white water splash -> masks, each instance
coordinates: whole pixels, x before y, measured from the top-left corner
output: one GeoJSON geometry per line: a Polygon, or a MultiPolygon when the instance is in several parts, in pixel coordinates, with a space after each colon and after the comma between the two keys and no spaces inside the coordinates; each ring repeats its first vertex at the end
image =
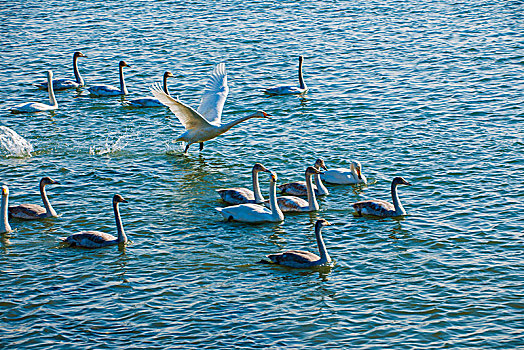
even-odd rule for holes
{"type": "Polygon", "coordinates": [[[33,150],[32,145],[26,140],[10,128],[4,126],[0,126],[0,155],[8,157],[30,157],[33,150]]]}
{"type": "Polygon", "coordinates": [[[101,155],[112,154],[120,151],[124,149],[128,144],[127,140],[134,135],[120,135],[115,142],[107,140],[102,146],[90,146],[89,154],[94,155],[101,155]]]}
{"type": "Polygon", "coordinates": [[[166,151],[166,154],[172,154],[179,153],[183,152],[186,145],[186,143],[185,142],[169,141],[171,142],[166,142],[164,143],[166,151]]]}

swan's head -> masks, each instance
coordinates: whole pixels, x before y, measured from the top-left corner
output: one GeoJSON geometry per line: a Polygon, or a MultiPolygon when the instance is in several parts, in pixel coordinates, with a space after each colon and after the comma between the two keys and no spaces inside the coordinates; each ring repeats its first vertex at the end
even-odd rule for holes
{"type": "Polygon", "coordinates": [[[2,197],[8,197],[9,193],[9,190],[7,186],[6,185],[2,185],[4,186],[1,186],[2,192],[2,197]]]}
{"type": "Polygon", "coordinates": [[[253,171],[258,173],[259,172],[266,172],[271,173],[270,171],[261,164],[260,163],[256,163],[253,167],[253,171]]]}
{"type": "Polygon", "coordinates": [[[311,167],[311,166],[306,169],[305,174],[307,176],[309,176],[317,174],[322,174],[324,173],[319,170],[318,171],[315,167],[311,167]]]}
{"type": "Polygon", "coordinates": [[[320,227],[332,225],[332,224],[327,221],[328,220],[322,219],[318,219],[315,224],[316,227],[320,227]]]}
{"type": "Polygon", "coordinates": [[[317,159],[314,166],[315,168],[321,170],[319,169],[323,169],[327,171],[328,170],[324,162],[324,160],[319,158],[320,159],[317,159]]]}
{"type": "Polygon", "coordinates": [[[53,75],[53,74],[52,70],[47,70],[46,72],[48,79],[52,79],[53,75]]]}
{"type": "Polygon", "coordinates": [[[40,186],[45,186],[51,184],[60,184],[60,182],[54,180],[49,177],[43,177],[40,181],[40,186]]]}
{"type": "Polygon", "coordinates": [[[124,199],[121,195],[117,194],[115,194],[113,198],[113,203],[128,203],[128,201],[124,199]]]}
{"type": "Polygon", "coordinates": [[[120,68],[125,67],[130,67],[125,61],[121,61],[120,60],[119,65],[120,68]]]}
{"type": "Polygon", "coordinates": [[[392,182],[393,187],[394,186],[400,184],[411,186],[411,184],[402,177],[395,177],[392,182]]]}
{"type": "Polygon", "coordinates": [[[263,111],[258,111],[256,112],[255,113],[251,115],[251,117],[256,118],[268,118],[272,116],[263,111]]]}
{"type": "Polygon", "coordinates": [[[270,175],[270,182],[272,183],[276,183],[278,179],[278,178],[275,172],[271,171],[269,171],[270,175]]]}
{"type": "Polygon", "coordinates": [[[164,74],[164,78],[167,79],[169,77],[174,77],[174,76],[170,71],[166,71],[164,74]]]}
{"type": "Polygon", "coordinates": [[[352,161],[350,166],[351,170],[355,171],[359,179],[362,180],[362,169],[361,165],[359,161],[354,160],[352,161]]]}
{"type": "Polygon", "coordinates": [[[75,53],[74,51],[74,58],[81,57],[86,57],[87,59],[87,56],[81,52],[80,51],[76,51],[75,53]]]}

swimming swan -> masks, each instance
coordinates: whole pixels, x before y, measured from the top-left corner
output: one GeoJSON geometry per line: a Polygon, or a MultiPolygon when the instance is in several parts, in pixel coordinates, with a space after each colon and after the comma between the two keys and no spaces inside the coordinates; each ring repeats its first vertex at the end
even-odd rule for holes
{"type": "MultiPolygon", "coordinates": [[[[73,53],[73,68],[75,80],[67,79],[57,79],[53,80],[53,88],[55,91],[81,87],[85,86],[84,81],[79,72],[77,62],[79,57],[88,57],[82,53],[78,51],[73,53]]],[[[45,82],[35,84],[38,88],[47,89],[49,83],[45,82]]]]}
{"type": "Polygon", "coordinates": [[[97,85],[91,86],[87,89],[92,96],[99,97],[112,96],[125,95],[129,94],[126,85],[123,71],[123,67],[131,67],[124,61],[119,61],[119,67],[120,89],[114,86],[108,85],[97,85]]]}
{"type": "MultiPolygon", "coordinates": [[[[286,183],[278,186],[278,188],[282,194],[286,194],[294,196],[306,196],[307,194],[306,181],[298,181],[296,182],[286,183]]],[[[314,179],[315,183],[313,187],[316,195],[328,195],[329,193],[328,189],[323,184],[319,174],[315,174],[314,179]]],[[[314,167],[319,170],[321,169],[328,170],[323,160],[319,158],[316,161],[314,167]]]]}
{"type": "Polygon", "coordinates": [[[362,173],[362,168],[360,162],[356,161],[351,161],[350,165],[350,169],[344,168],[331,169],[324,172],[321,177],[325,182],[335,184],[358,184],[360,183],[367,184],[367,179],[362,173]]]}
{"type": "Polygon", "coordinates": [[[299,83],[299,87],[293,86],[278,86],[270,88],[264,90],[265,93],[271,95],[281,95],[298,94],[302,94],[307,92],[308,88],[303,79],[302,67],[303,63],[303,56],[299,56],[299,66],[298,73],[299,83]]]}
{"type": "Polygon", "coordinates": [[[279,253],[267,255],[267,258],[273,263],[280,265],[296,268],[306,268],[325,265],[329,264],[332,261],[328,253],[322,237],[321,231],[324,226],[332,225],[324,219],[318,219],[315,224],[315,234],[320,255],[320,257],[313,253],[305,251],[295,250],[286,251],[279,253]]]}
{"type": "Polygon", "coordinates": [[[119,211],[118,203],[128,203],[122,196],[115,194],[113,198],[113,208],[115,217],[118,236],[114,237],[113,235],[98,231],[84,231],[71,235],[66,238],[60,238],[62,242],[67,243],[71,246],[90,248],[98,248],[107,246],[127,243],[128,240],[123,227],[119,211]]]}
{"type": "MultiPolygon", "coordinates": [[[[134,107],[164,107],[164,103],[163,105],[157,98],[151,97],[147,97],[145,98],[141,98],[133,99],[129,101],[124,101],[124,102],[127,106],[134,107]]],[[[174,76],[171,72],[167,71],[163,74],[163,91],[168,95],[170,95],[167,85],[167,78],[170,77],[174,77],[174,76]]]]}
{"type": "Polygon", "coordinates": [[[281,196],[277,198],[278,205],[283,212],[306,212],[317,211],[319,207],[314,191],[311,177],[316,174],[320,174],[320,171],[313,167],[308,167],[305,172],[306,181],[307,197],[307,201],[301,198],[294,196],[281,196]]]}
{"type": "Polygon", "coordinates": [[[51,184],[60,184],[59,182],[52,179],[48,177],[43,177],[40,181],[39,185],[40,193],[42,200],[44,204],[45,208],[39,205],[33,204],[21,204],[16,206],[8,207],[9,215],[15,218],[29,220],[45,218],[53,217],[57,217],[57,214],[51,205],[49,201],[46,193],[45,186],[51,184]]]}
{"type": "Polygon", "coordinates": [[[28,102],[17,105],[11,108],[11,113],[32,113],[46,111],[57,110],[58,106],[54,93],[53,88],[53,74],[51,70],[47,70],[48,91],[49,95],[50,105],[37,102],[28,102]]]}
{"type": "Polygon", "coordinates": [[[226,132],[234,126],[251,118],[269,118],[268,114],[262,111],[238,119],[226,124],[221,124],[221,116],[224,104],[228,94],[227,77],[224,63],[220,63],[215,68],[205,88],[200,105],[197,111],[165,93],[158,84],[153,85],[151,89],[153,95],[157,98],[173,112],[185,128],[187,130],[175,140],[187,142],[184,153],[187,153],[190,145],[194,143],[200,143],[200,152],[204,146],[204,142],[212,139],[226,132]]]}
{"type": "Polygon", "coordinates": [[[405,210],[400,202],[397,191],[397,186],[400,184],[411,186],[411,184],[401,177],[396,177],[392,180],[391,187],[391,192],[393,204],[382,200],[370,200],[357,202],[352,205],[356,212],[358,216],[366,215],[370,215],[382,217],[393,217],[407,215],[405,210]]]}
{"type": "Polygon", "coordinates": [[[0,223],[0,234],[3,233],[7,233],[12,231],[8,221],[8,201],[9,191],[7,186],[3,185],[1,188],[1,194],[2,198],[1,199],[0,214],[2,215],[0,223]]]}
{"type": "Polygon", "coordinates": [[[252,223],[273,222],[280,222],[284,220],[284,215],[277,204],[276,197],[276,186],[277,176],[274,172],[270,172],[270,189],[269,194],[270,210],[258,204],[243,204],[221,208],[215,208],[227,221],[236,221],[252,223]]]}
{"type": "Polygon", "coordinates": [[[220,189],[216,190],[224,202],[234,205],[250,203],[255,203],[259,204],[265,202],[261,192],[258,179],[258,173],[263,171],[269,173],[271,172],[260,163],[256,163],[252,169],[252,175],[253,191],[246,188],[232,188],[220,189]]]}

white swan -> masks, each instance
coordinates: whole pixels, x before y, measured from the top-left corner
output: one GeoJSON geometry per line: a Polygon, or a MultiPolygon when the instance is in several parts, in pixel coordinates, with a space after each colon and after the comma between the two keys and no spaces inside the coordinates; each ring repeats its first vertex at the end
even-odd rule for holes
{"type": "MultiPolygon", "coordinates": [[[[294,196],[307,196],[307,189],[305,181],[298,181],[296,182],[286,183],[278,186],[278,188],[282,194],[286,194],[294,196]]],[[[315,174],[314,179],[315,183],[313,187],[316,195],[328,195],[329,191],[323,184],[319,174],[315,174]]],[[[323,160],[319,158],[316,161],[314,167],[319,170],[321,169],[328,170],[323,160]]]]}
{"type": "Polygon", "coordinates": [[[0,215],[2,215],[0,223],[0,233],[7,233],[12,231],[8,221],[8,201],[9,191],[7,186],[3,185],[1,188],[2,194],[0,210],[0,215]]]}
{"type": "Polygon", "coordinates": [[[128,203],[122,196],[115,194],[113,198],[113,208],[116,222],[117,232],[117,237],[114,237],[113,235],[98,231],[84,231],[71,235],[66,238],[60,238],[62,242],[67,243],[71,246],[75,246],[89,248],[98,248],[107,246],[127,243],[128,240],[124,230],[119,211],[118,203],[128,203]]]}
{"type": "Polygon", "coordinates": [[[284,216],[277,203],[276,198],[276,186],[277,176],[274,172],[270,172],[270,187],[269,196],[270,210],[258,204],[243,204],[221,208],[215,208],[227,221],[236,221],[252,223],[273,222],[280,222],[284,220],[284,216]]]}
{"type": "Polygon", "coordinates": [[[47,70],[48,91],[49,95],[50,105],[37,102],[28,102],[17,105],[11,108],[11,113],[32,113],[46,111],[57,110],[58,106],[54,93],[53,88],[53,74],[51,70],[47,70]]]}
{"type": "Polygon", "coordinates": [[[367,184],[367,179],[362,173],[362,168],[360,162],[356,161],[351,161],[350,165],[350,169],[345,168],[341,168],[331,169],[324,172],[321,177],[325,182],[335,184],[358,184],[360,183],[367,184]]]}
{"type": "Polygon", "coordinates": [[[279,253],[266,255],[272,263],[295,268],[306,268],[327,265],[332,261],[328,253],[322,237],[321,231],[324,226],[332,225],[324,219],[318,219],[315,224],[315,234],[320,255],[320,257],[313,253],[305,251],[295,250],[286,251],[279,253]]]}
{"type": "Polygon", "coordinates": [[[313,167],[308,167],[305,172],[307,193],[307,201],[301,198],[294,196],[281,196],[277,198],[277,202],[280,209],[284,212],[306,212],[317,211],[319,207],[314,190],[313,189],[312,176],[316,174],[320,174],[320,171],[313,167]]]}
{"type": "Polygon", "coordinates": [[[393,204],[382,200],[370,200],[357,202],[352,204],[358,216],[366,215],[370,215],[382,217],[393,217],[407,215],[405,210],[400,202],[397,191],[397,186],[400,184],[411,186],[411,184],[401,177],[396,177],[392,180],[391,187],[391,192],[393,204]]]}
{"type": "Polygon", "coordinates": [[[175,140],[187,142],[184,153],[187,153],[189,146],[194,143],[200,143],[200,150],[203,150],[204,142],[210,140],[226,132],[234,126],[242,122],[252,118],[269,118],[268,114],[262,111],[238,119],[226,124],[221,124],[221,116],[224,104],[228,94],[227,77],[224,63],[220,63],[215,68],[205,88],[200,105],[197,111],[165,93],[158,84],[152,86],[151,90],[154,96],[171,110],[185,127],[186,131],[175,140]]]}
{"type": "Polygon", "coordinates": [[[39,205],[33,204],[21,204],[16,206],[12,206],[8,208],[9,215],[15,218],[29,220],[39,219],[43,218],[56,217],[58,216],[56,212],[51,205],[49,201],[45,190],[45,186],[51,184],[60,184],[59,182],[52,179],[48,177],[43,177],[40,181],[39,185],[40,193],[42,200],[44,204],[45,208],[39,205]]]}
{"type": "Polygon", "coordinates": [[[224,202],[234,205],[250,203],[255,203],[259,204],[265,202],[261,192],[258,179],[258,173],[262,171],[270,173],[271,172],[260,163],[256,163],[252,169],[252,175],[253,191],[246,188],[232,188],[220,189],[216,190],[224,202]]]}
{"type": "Polygon", "coordinates": [[[298,87],[294,86],[278,86],[270,88],[264,90],[264,92],[270,95],[281,95],[298,94],[302,94],[308,91],[308,88],[303,79],[302,67],[303,63],[303,56],[299,56],[299,66],[298,73],[299,85],[298,87]]]}
{"type": "Polygon", "coordinates": [[[124,61],[119,61],[119,69],[120,89],[114,86],[108,85],[97,85],[91,86],[87,89],[92,96],[99,97],[112,96],[125,95],[129,94],[126,85],[123,71],[123,67],[131,67],[124,61]]]}
{"type": "MultiPolygon", "coordinates": [[[[151,97],[147,97],[145,98],[141,98],[133,99],[129,101],[124,101],[124,102],[127,106],[134,107],[164,107],[164,103],[163,105],[157,98],[151,97]]],[[[174,76],[171,72],[167,71],[166,71],[163,76],[163,91],[168,95],[170,95],[167,85],[167,78],[170,77],[174,77],[174,76]]]]}
{"type": "MultiPolygon", "coordinates": [[[[84,81],[79,72],[77,62],[79,57],[88,57],[82,53],[78,51],[73,53],[73,68],[74,72],[75,80],[67,79],[57,79],[53,80],[53,88],[55,91],[81,87],[85,86],[84,81]]],[[[34,85],[38,87],[38,88],[47,89],[49,83],[45,82],[40,83],[34,85]]]]}

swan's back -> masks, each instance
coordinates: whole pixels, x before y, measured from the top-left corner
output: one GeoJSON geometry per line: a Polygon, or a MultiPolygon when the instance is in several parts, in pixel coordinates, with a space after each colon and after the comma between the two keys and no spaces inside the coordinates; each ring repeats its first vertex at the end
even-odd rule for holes
{"type": "Polygon", "coordinates": [[[266,255],[273,263],[285,266],[298,268],[316,266],[320,260],[319,256],[313,253],[304,251],[294,250],[291,250],[280,253],[266,255]]]}
{"type": "Polygon", "coordinates": [[[220,196],[224,202],[234,205],[251,203],[255,203],[255,197],[253,191],[246,188],[240,188],[236,187],[234,188],[219,189],[215,191],[220,195],[220,196]]]}
{"type": "Polygon", "coordinates": [[[97,248],[112,245],[118,244],[117,238],[113,235],[98,231],[84,231],[71,235],[66,238],[61,238],[62,241],[71,245],[71,246],[75,246],[89,248],[97,248]]]}
{"type": "Polygon", "coordinates": [[[229,221],[237,221],[254,223],[274,221],[272,215],[271,211],[260,205],[254,204],[242,204],[223,208],[214,208],[219,211],[224,218],[229,221]]]}
{"type": "Polygon", "coordinates": [[[392,216],[396,216],[394,205],[388,202],[381,200],[369,200],[357,202],[352,205],[358,215],[371,215],[385,217],[392,216]]]}
{"type": "Polygon", "coordinates": [[[38,219],[46,216],[47,212],[45,208],[39,205],[33,204],[19,204],[21,205],[13,206],[8,208],[9,215],[15,218],[29,220],[34,219],[38,219]]]}

